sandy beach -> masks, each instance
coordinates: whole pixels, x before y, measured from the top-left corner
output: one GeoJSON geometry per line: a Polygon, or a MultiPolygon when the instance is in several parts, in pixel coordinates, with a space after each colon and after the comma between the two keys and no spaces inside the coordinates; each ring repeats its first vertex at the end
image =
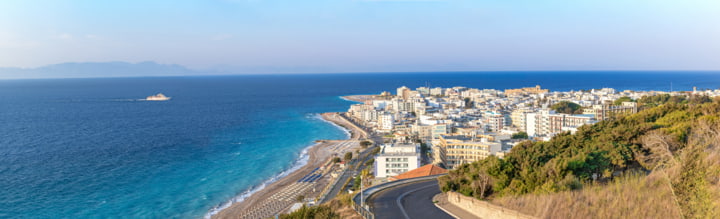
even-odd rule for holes
{"type": "Polygon", "coordinates": [[[378,95],[350,95],[346,96],[342,96],[341,98],[345,99],[345,100],[357,102],[361,103],[365,103],[365,102],[373,99],[373,98],[378,95]]]}
{"type": "MultiPolygon", "coordinates": [[[[356,141],[358,137],[363,135],[361,130],[359,130],[353,125],[348,123],[337,115],[337,113],[323,113],[322,117],[326,120],[343,127],[350,129],[352,138],[348,140],[340,140],[324,141],[312,147],[308,150],[309,159],[306,165],[291,173],[275,182],[268,185],[263,189],[253,194],[241,202],[234,203],[229,207],[212,216],[212,218],[243,218],[248,210],[254,206],[269,200],[275,194],[279,192],[284,188],[293,184],[316,168],[326,163],[333,155],[333,151],[330,147],[334,147],[338,144],[347,141],[356,141]]],[[[319,191],[313,193],[319,193],[319,191]]]]}

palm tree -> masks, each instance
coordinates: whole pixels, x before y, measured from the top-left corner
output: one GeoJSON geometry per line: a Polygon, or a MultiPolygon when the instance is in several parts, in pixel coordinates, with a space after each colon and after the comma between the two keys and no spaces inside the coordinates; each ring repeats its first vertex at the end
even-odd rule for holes
{"type": "Polygon", "coordinates": [[[363,183],[365,186],[369,186],[371,181],[370,182],[372,176],[369,169],[364,169],[360,172],[363,183]]]}

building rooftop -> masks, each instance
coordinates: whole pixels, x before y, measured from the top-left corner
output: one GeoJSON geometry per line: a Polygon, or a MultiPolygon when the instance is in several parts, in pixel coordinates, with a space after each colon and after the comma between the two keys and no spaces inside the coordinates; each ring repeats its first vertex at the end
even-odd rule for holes
{"type": "Polygon", "coordinates": [[[388,178],[389,181],[412,178],[427,176],[442,174],[449,172],[446,169],[436,166],[432,164],[428,164],[428,165],[423,166],[399,175],[388,178]]]}
{"type": "Polygon", "coordinates": [[[399,144],[387,144],[383,145],[382,150],[380,155],[391,155],[410,154],[414,154],[418,152],[417,149],[419,146],[419,144],[403,144],[397,143],[399,144]]]}

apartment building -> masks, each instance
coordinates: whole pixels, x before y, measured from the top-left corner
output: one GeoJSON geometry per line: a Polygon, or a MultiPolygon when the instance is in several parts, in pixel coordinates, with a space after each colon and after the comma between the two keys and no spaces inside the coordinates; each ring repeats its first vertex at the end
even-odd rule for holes
{"type": "Polygon", "coordinates": [[[491,142],[486,138],[477,138],[465,136],[458,136],[442,135],[439,139],[439,144],[435,147],[433,147],[433,156],[435,159],[435,163],[442,163],[449,169],[453,169],[462,164],[476,161],[487,157],[501,151],[502,147],[500,143],[496,142],[491,142]]]}
{"type": "Polygon", "coordinates": [[[419,148],[421,144],[386,144],[383,145],[379,154],[375,158],[375,177],[382,178],[398,175],[417,168],[420,167],[421,159],[419,148]]]}
{"type": "Polygon", "coordinates": [[[618,106],[613,105],[611,101],[606,101],[602,104],[598,105],[594,105],[590,108],[584,109],[582,114],[593,114],[596,120],[601,121],[612,117],[616,115],[625,114],[637,113],[638,109],[638,106],[636,102],[623,102],[618,106]]]}

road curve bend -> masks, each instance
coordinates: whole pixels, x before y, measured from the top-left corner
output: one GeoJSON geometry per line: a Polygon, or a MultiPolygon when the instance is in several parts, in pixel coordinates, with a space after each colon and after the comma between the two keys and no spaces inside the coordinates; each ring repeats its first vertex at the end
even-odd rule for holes
{"type": "Polygon", "coordinates": [[[440,191],[436,180],[425,181],[407,184],[387,189],[371,196],[367,202],[372,208],[377,219],[421,219],[425,218],[432,219],[454,219],[442,210],[436,207],[432,201],[433,196],[441,192],[440,191]]]}

